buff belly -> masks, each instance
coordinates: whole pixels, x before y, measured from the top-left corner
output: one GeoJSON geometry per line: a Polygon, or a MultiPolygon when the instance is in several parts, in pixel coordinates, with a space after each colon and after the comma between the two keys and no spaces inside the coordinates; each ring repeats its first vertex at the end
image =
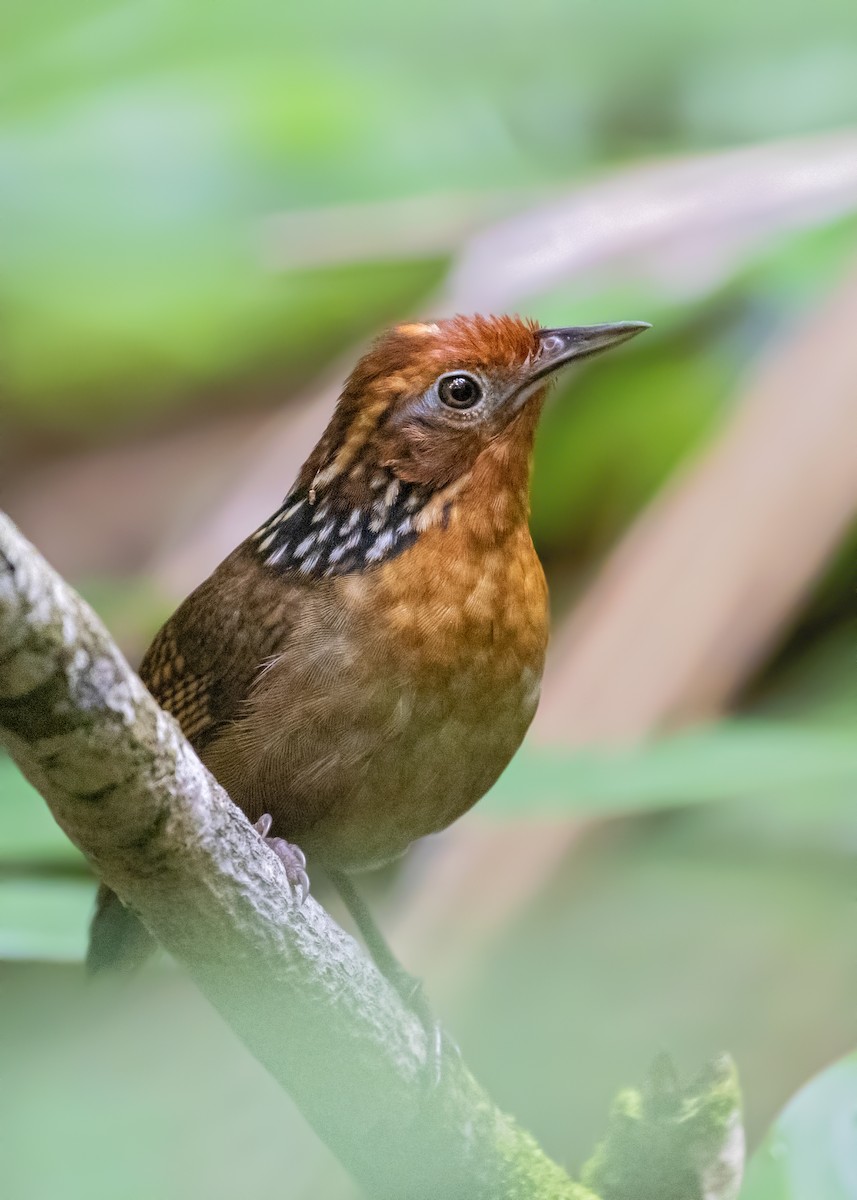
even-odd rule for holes
{"type": "Polygon", "coordinates": [[[480,799],[500,775],[519,746],[535,710],[531,684],[528,696],[521,686],[496,699],[490,719],[479,718],[479,707],[438,713],[435,696],[415,705],[414,719],[398,736],[394,735],[375,751],[356,785],[335,800],[327,816],[302,835],[308,855],[314,852],[331,866],[349,871],[376,867],[402,854],[415,839],[445,828],[480,799]]]}
{"type": "MultiPolygon", "coordinates": [[[[274,736],[260,744],[252,734],[261,724],[251,719],[236,723],[206,751],[204,760],[235,801],[254,820],[266,811],[274,815],[274,833],[300,845],[310,860],[338,869],[353,871],[374,868],[402,854],[414,839],[444,828],[474,804],[490,788],[517,749],[536,710],[539,676],[527,667],[511,682],[489,695],[478,680],[459,676],[444,690],[419,691],[401,679],[387,685],[341,676],[339,688],[296,698],[274,736]]],[[[271,695],[283,694],[274,678],[270,680],[271,695]]],[[[253,704],[265,706],[264,685],[253,704]]]]}
{"type": "Polygon", "coordinates": [[[203,751],[206,763],[233,798],[253,819],[268,811],[274,817],[274,833],[299,844],[309,857],[338,869],[357,870],[374,867],[399,855],[417,838],[446,827],[486,793],[517,749],[535,713],[545,651],[547,623],[545,581],[525,526],[508,545],[477,556],[444,541],[442,549],[434,544],[436,531],[425,533],[414,548],[367,576],[343,576],[303,604],[281,653],[262,670],[243,715],[203,751]]]}

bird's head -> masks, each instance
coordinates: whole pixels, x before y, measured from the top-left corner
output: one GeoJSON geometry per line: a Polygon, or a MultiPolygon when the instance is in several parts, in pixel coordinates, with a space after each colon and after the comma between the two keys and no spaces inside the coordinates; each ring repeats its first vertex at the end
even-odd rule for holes
{"type": "MultiPolygon", "coordinates": [[[[514,495],[525,517],[532,441],[544,397],[557,372],[568,364],[622,343],[649,326],[641,321],[547,330],[517,317],[456,317],[435,322],[402,324],[381,335],[351,373],[329,425],[280,511],[254,535],[270,565],[314,575],[342,574],[369,566],[405,549],[430,524],[449,521],[452,510],[468,502],[474,515],[479,504],[500,513],[502,497],[514,495]]],[[[515,506],[505,505],[511,520],[515,506]]]]}

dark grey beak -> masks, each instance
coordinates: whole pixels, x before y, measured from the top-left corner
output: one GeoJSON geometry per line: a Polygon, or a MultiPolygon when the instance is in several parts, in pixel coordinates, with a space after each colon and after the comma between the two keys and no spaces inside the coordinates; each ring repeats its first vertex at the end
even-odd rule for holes
{"type": "Polygon", "coordinates": [[[540,349],[533,363],[533,373],[527,382],[531,383],[550,374],[576,359],[588,357],[618,345],[634,337],[652,326],[645,322],[620,322],[600,325],[539,330],[538,335],[540,349]]]}

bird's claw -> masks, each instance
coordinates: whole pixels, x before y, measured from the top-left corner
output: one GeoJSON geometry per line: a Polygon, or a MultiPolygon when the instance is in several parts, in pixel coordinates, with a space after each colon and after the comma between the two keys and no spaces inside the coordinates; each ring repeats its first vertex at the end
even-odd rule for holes
{"type": "Polygon", "coordinates": [[[443,1076],[443,1063],[446,1051],[451,1051],[460,1057],[460,1050],[457,1044],[444,1030],[440,1021],[435,1015],[430,1005],[422,981],[402,969],[393,982],[404,1002],[419,1019],[425,1031],[427,1042],[427,1054],[425,1080],[426,1088],[429,1093],[438,1089],[443,1076]]]}
{"type": "Polygon", "coordinates": [[[254,824],[254,828],[260,835],[265,840],[273,824],[272,815],[265,813],[254,824]]]}
{"type": "Polygon", "coordinates": [[[310,882],[306,869],[306,858],[299,847],[281,838],[268,836],[273,823],[272,814],[264,814],[253,826],[268,846],[275,853],[282,864],[289,884],[296,895],[299,907],[303,905],[310,891],[310,882]]]}
{"type": "Polygon", "coordinates": [[[431,1090],[438,1090],[443,1074],[444,1034],[440,1020],[435,1019],[433,1028],[426,1029],[429,1040],[427,1059],[427,1081],[431,1090]]]}

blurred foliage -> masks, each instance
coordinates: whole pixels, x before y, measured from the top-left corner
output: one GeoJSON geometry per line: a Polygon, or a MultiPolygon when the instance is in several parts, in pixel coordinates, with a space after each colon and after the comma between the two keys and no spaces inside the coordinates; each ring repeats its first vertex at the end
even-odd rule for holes
{"type": "Polygon", "coordinates": [[[631,362],[625,357],[604,372],[590,371],[577,380],[573,403],[564,404],[562,394],[551,403],[539,430],[532,496],[534,536],[542,553],[572,548],[589,555],[608,545],[629,518],[655,491],[690,448],[698,444],[713,424],[732,366],[717,361],[716,346],[704,351],[680,335],[666,332],[654,351],[646,352],[645,344],[631,362]]]}
{"type": "Polygon", "coordinates": [[[3,1087],[0,1091],[0,1153],[4,1194],[17,1200],[117,1200],[230,1200],[237,1195],[281,1195],[293,1200],[355,1196],[343,1174],[279,1088],[223,1024],[218,1015],[177,972],[150,970],[131,987],[92,986],[78,969],[58,965],[0,964],[0,1019],[3,1025],[3,1087]],[[318,1188],[319,1169],[324,1169],[329,1186],[318,1188]]]}
{"type": "Polygon", "coordinates": [[[528,814],[537,817],[565,814],[609,816],[738,797],[746,801],[773,796],[786,806],[790,797],[812,788],[818,805],[831,793],[839,797],[857,791],[857,737],[841,734],[807,730],[792,725],[745,721],[724,722],[699,730],[659,738],[625,751],[523,749],[482,803],[483,811],[492,815],[528,814]]]}
{"type": "Polygon", "coordinates": [[[364,265],[354,272],[278,273],[264,259],[263,221],[274,212],[454,191],[552,185],[583,168],[640,150],[701,146],[829,127],[852,117],[855,15],[849,0],[825,0],[814,9],[810,30],[800,4],[778,7],[776,49],[771,44],[767,6],[677,7],[669,0],[641,7],[625,0],[602,6],[541,0],[526,14],[526,37],[518,10],[440,0],[428,10],[403,10],[382,0],[356,9],[338,0],[282,12],[269,2],[169,5],[163,0],[82,0],[5,6],[0,16],[0,300],[4,319],[1,412],[37,422],[120,422],[130,409],[187,402],[189,386],[234,375],[273,357],[288,369],[405,308],[424,292],[428,276],[418,263],[364,265]]]}
{"type": "MultiPolygon", "coordinates": [[[[607,166],[834,128],[854,119],[857,13],[852,0],[750,5],[537,0],[524,11],[476,0],[420,6],[323,0],[313,5],[152,0],[21,0],[0,8],[0,492],[15,516],[15,481],[30,467],[70,461],[79,449],[284,401],[384,322],[430,307],[468,236],[501,215],[567,192],[607,166]]],[[[572,812],[593,822],[569,868],[485,956],[446,1015],[481,1079],[561,1157],[583,1160],[600,1134],[615,1088],[642,1075],[660,1043],[693,1068],[723,1047],[736,1053],[755,1139],[804,1079],[857,1041],[853,934],[857,681],[853,529],[771,662],[730,719],[613,755],[525,750],[483,805],[485,818],[547,821],[572,812]]],[[[84,990],[77,970],[94,883],[85,864],[8,761],[0,761],[0,1159],[5,1187],[15,1199],[221,1196],[277,1190],[292,1197],[348,1197],[350,1186],[279,1092],[175,971],[155,969],[124,994],[84,990]]],[[[579,589],[646,501],[722,427],[754,361],[822,300],[855,255],[857,217],[836,214],[756,245],[686,295],[616,272],[553,284],[521,304],[548,324],[639,316],[656,324],[651,338],[576,375],[572,403],[562,390],[548,409],[537,447],[532,526],[557,591],[579,589]]],[[[853,1194],[854,1062],[849,1060],[799,1093],[757,1155],[745,1189],[746,1200],[836,1200],[853,1194]]],[[[136,653],[165,612],[141,566],[88,584],[87,593],[127,649],[136,653]]]]}
{"type": "MultiPolygon", "coordinates": [[[[539,316],[548,324],[609,312],[646,313],[658,336],[637,342],[632,353],[606,358],[582,372],[550,403],[539,429],[533,485],[533,533],[542,554],[577,552],[585,561],[608,546],[683,460],[700,448],[728,414],[740,381],[759,353],[799,314],[812,309],[839,276],[857,244],[857,218],[851,216],[782,240],[775,248],[746,259],[727,283],[693,302],[616,286],[587,297],[586,311],[571,285],[538,301],[539,316]]],[[[845,553],[830,569],[840,594],[853,557],[845,553]]]]}
{"type": "Polygon", "coordinates": [[[11,761],[0,754],[0,796],[2,800],[2,846],[0,850],[0,872],[18,872],[23,865],[38,871],[53,868],[86,870],[85,860],[58,826],[37,793],[23,777],[11,761]]]}
{"type": "Polygon", "coordinates": [[[82,962],[86,941],[86,933],[95,898],[95,882],[88,880],[50,878],[41,880],[33,874],[23,878],[4,878],[0,874],[0,958],[8,960],[20,959],[82,962]]]}

